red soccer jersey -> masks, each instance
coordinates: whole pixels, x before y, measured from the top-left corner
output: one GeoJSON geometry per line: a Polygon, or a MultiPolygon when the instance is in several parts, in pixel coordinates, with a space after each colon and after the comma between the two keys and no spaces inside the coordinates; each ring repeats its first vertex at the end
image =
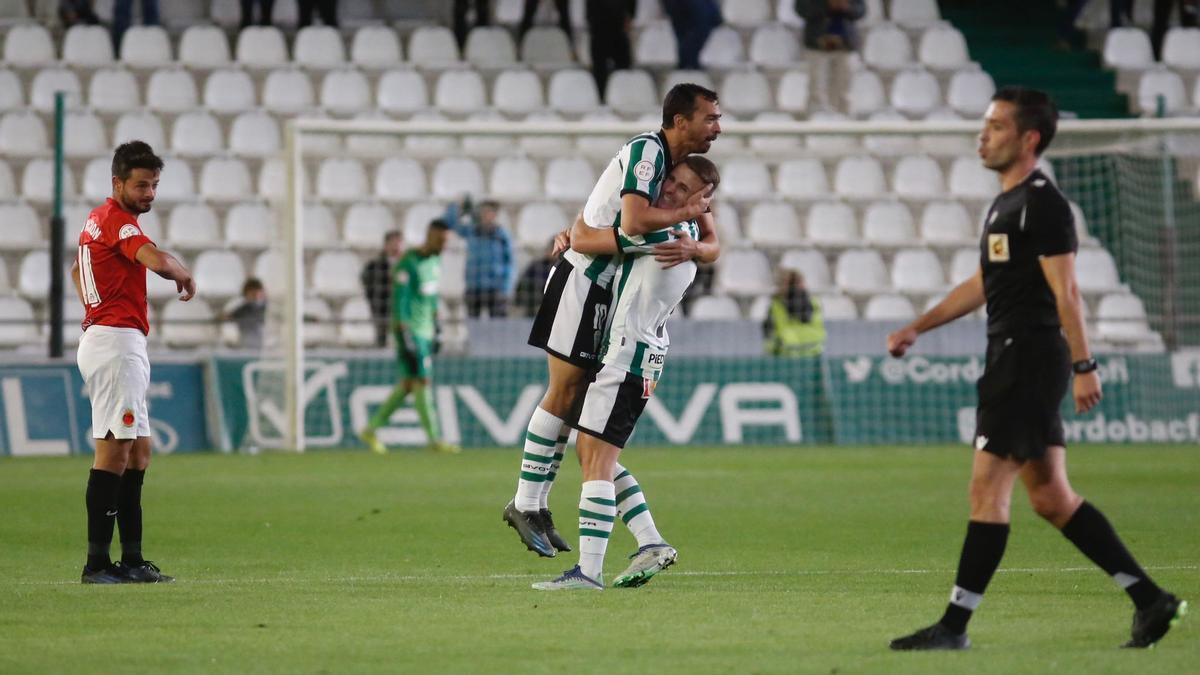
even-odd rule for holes
{"type": "Polygon", "coordinates": [[[110,198],[90,213],[79,237],[78,261],[86,311],[82,326],[84,330],[93,325],[135,328],[148,335],[149,325],[147,311],[146,268],[135,259],[139,247],[153,242],[141,232],[136,216],[121,208],[115,200],[110,198]]]}

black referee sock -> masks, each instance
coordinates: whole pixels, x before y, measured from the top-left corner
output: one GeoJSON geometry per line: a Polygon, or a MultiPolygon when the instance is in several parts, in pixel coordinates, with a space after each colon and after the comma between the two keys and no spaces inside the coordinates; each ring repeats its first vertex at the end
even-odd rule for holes
{"type": "Polygon", "coordinates": [[[118,511],[118,502],[121,483],[121,477],[113,473],[97,469],[91,469],[88,481],[85,500],[88,514],[88,545],[87,568],[94,571],[111,566],[110,549],[115,521],[118,511]]]}
{"type": "Polygon", "coordinates": [[[1085,555],[1114,579],[1128,594],[1138,609],[1143,609],[1153,603],[1162,592],[1142,569],[1122,542],[1110,523],[1100,511],[1085,500],[1060,531],[1085,555]]]}
{"type": "Polygon", "coordinates": [[[968,622],[981,601],[983,595],[1003,556],[1010,529],[1008,524],[987,523],[970,521],[960,558],[955,585],[947,608],[939,623],[956,634],[964,634],[968,622]]]}
{"type": "Polygon", "coordinates": [[[122,476],[119,495],[117,520],[122,550],[122,562],[135,567],[143,562],[141,547],[142,533],[143,526],[141,500],[142,486],[144,481],[145,471],[127,469],[122,476]]]}

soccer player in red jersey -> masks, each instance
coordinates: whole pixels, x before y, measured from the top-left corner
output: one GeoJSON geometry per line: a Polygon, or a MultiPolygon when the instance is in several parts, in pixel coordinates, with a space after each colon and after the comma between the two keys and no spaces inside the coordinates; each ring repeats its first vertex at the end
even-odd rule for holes
{"type": "Polygon", "coordinates": [[[146,269],[176,282],[181,301],[190,301],[197,291],[190,271],[173,256],[161,250],[141,231],[136,218],[151,209],[164,163],[145,142],[131,141],[116,148],[112,164],[112,197],[91,212],[80,233],[77,257],[70,273],[86,312],[76,358],[91,401],[95,458],[87,485],[88,553],[82,583],[168,582],[174,580],[142,557],[141,487],[152,454],[147,399],[150,369],[145,343],[148,332],[146,269]],[[114,565],[109,556],[115,520],[120,526],[122,559],[114,565]]]}

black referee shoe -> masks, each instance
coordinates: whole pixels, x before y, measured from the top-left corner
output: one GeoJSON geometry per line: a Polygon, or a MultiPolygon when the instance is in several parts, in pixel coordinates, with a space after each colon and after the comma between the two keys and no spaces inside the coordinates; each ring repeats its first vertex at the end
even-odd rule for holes
{"type": "Polygon", "coordinates": [[[1143,610],[1136,610],[1133,619],[1131,639],[1122,646],[1126,648],[1151,648],[1168,632],[1170,628],[1178,623],[1187,612],[1187,602],[1179,599],[1174,595],[1164,591],[1155,602],[1143,610]]]}
{"type": "Polygon", "coordinates": [[[517,532],[522,542],[526,545],[527,549],[535,552],[542,557],[555,557],[556,553],[546,536],[542,528],[540,512],[536,511],[524,512],[517,509],[514,501],[510,501],[506,506],[503,513],[503,520],[517,532]]]}
{"type": "Polygon", "coordinates": [[[965,633],[957,634],[952,632],[939,622],[909,635],[893,640],[889,645],[892,650],[903,651],[948,650],[964,650],[970,647],[970,641],[965,633]]]}
{"type": "Polygon", "coordinates": [[[557,530],[552,519],[552,513],[547,509],[540,509],[539,513],[543,530],[549,543],[556,549],[561,552],[569,552],[573,549],[557,530]]]}
{"type": "Polygon", "coordinates": [[[111,565],[97,570],[91,570],[85,566],[81,575],[81,583],[86,584],[114,584],[129,583],[130,579],[125,575],[123,570],[116,565],[111,565]]]}
{"type": "Polygon", "coordinates": [[[120,562],[115,563],[114,567],[126,576],[128,583],[170,583],[175,581],[174,577],[162,574],[160,569],[152,562],[144,560],[140,563],[135,565],[131,565],[120,562]]]}

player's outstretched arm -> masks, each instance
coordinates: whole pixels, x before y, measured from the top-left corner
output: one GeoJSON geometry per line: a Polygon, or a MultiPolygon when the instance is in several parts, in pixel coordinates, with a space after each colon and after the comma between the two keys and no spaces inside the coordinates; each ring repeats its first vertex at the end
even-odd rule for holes
{"type": "Polygon", "coordinates": [[[170,254],[157,248],[154,244],[147,243],[141,246],[136,253],[137,261],[151,271],[162,277],[176,282],[181,301],[189,301],[196,293],[196,284],[189,270],[176,258],[170,254]]]}
{"type": "Polygon", "coordinates": [[[712,198],[712,185],[706,184],[703,188],[692,194],[683,206],[671,209],[664,209],[651,206],[646,197],[638,193],[629,193],[622,196],[621,229],[628,235],[642,235],[694,219],[707,212],[712,198]]]}
{"type": "Polygon", "coordinates": [[[923,333],[955,320],[979,308],[987,300],[984,292],[981,267],[977,269],[974,275],[957,286],[939,303],[906,326],[888,335],[887,340],[887,347],[890,354],[895,357],[902,357],[915,342],[918,336],[923,333]]]}
{"type": "MultiPolygon", "coordinates": [[[[1055,297],[1058,315],[1066,336],[1073,363],[1090,360],[1091,356],[1082,315],[1081,297],[1076,280],[1074,265],[1075,253],[1066,253],[1058,255],[1041,257],[1040,262],[1043,273],[1055,297]]],[[[1083,413],[1095,406],[1102,398],[1101,383],[1097,370],[1085,373],[1076,373],[1074,380],[1074,396],[1076,412],[1083,413]]]]}
{"type": "Polygon", "coordinates": [[[597,228],[586,225],[581,212],[577,217],[570,231],[569,242],[570,248],[581,254],[590,255],[612,255],[618,252],[618,248],[615,228],[597,228]]]}

